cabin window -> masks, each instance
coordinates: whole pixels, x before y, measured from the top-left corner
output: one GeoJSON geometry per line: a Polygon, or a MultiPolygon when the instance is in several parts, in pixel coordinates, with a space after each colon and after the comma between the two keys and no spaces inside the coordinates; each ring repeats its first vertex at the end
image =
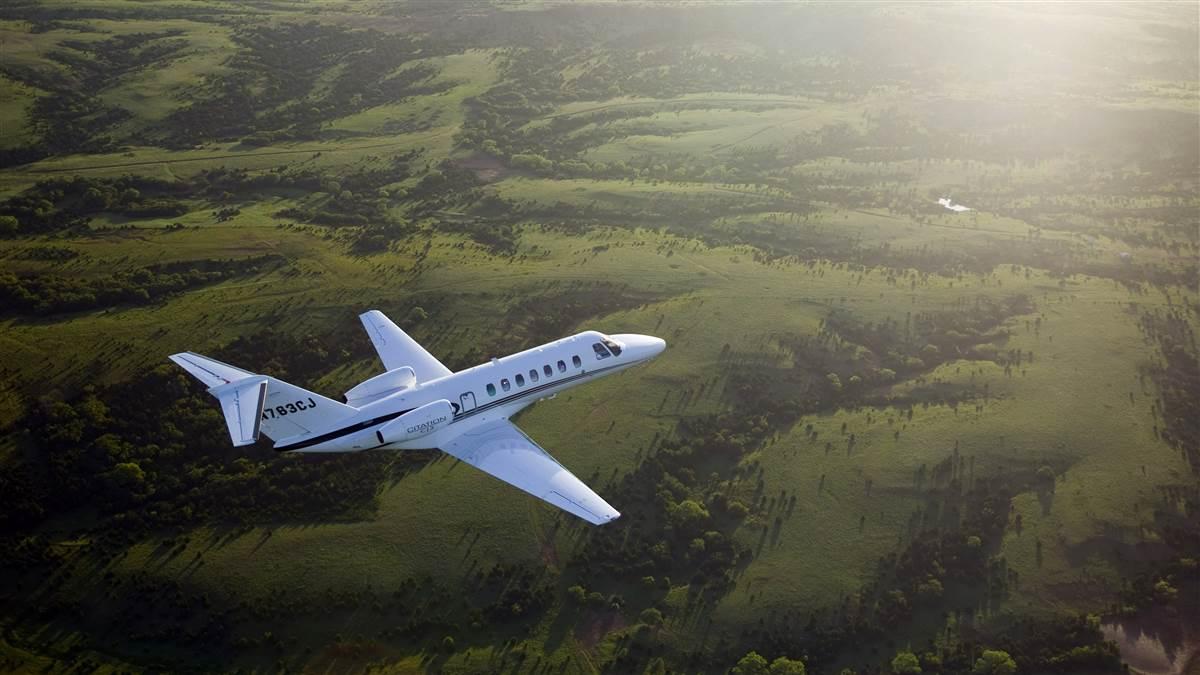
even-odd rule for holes
{"type": "Polygon", "coordinates": [[[600,343],[593,343],[593,349],[596,355],[597,360],[601,360],[607,358],[611,356],[611,354],[604,344],[600,343]]]}
{"type": "Polygon", "coordinates": [[[565,373],[567,369],[565,362],[562,360],[557,360],[557,366],[559,373],[565,373]]]}
{"type": "Polygon", "coordinates": [[[500,382],[502,390],[506,392],[511,390],[511,386],[510,381],[506,378],[502,378],[500,382]]]}
{"type": "Polygon", "coordinates": [[[572,360],[574,367],[578,368],[582,366],[582,359],[577,355],[572,356],[572,360]]]}
{"type": "Polygon", "coordinates": [[[496,389],[495,384],[489,383],[486,385],[486,389],[489,396],[496,396],[496,389]]]}
{"type": "Polygon", "coordinates": [[[521,387],[525,386],[525,377],[521,374],[516,374],[515,378],[517,386],[521,387]]]}
{"type": "Polygon", "coordinates": [[[548,378],[553,377],[553,368],[549,365],[544,365],[543,370],[544,375],[548,378]]]}
{"type": "Polygon", "coordinates": [[[536,368],[529,371],[529,378],[531,382],[538,382],[539,376],[537,369],[536,368]]]}

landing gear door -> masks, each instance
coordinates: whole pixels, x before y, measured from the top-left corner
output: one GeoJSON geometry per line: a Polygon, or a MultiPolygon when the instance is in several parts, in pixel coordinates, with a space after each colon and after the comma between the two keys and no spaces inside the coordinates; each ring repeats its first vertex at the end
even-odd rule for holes
{"type": "Polygon", "coordinates": [[[460,397],[460,403],[462,412],[468,412],[472,410],[476,407],[476,400],[473,392],[462,393],[460,397]]]}

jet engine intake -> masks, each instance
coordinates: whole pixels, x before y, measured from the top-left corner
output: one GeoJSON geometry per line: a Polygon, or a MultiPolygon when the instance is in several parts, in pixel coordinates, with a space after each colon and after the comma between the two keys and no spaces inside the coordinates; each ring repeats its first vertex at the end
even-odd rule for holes
{"type": "Polygon", "coordinates": [[[415,372],[412,367],[404,366],[386,372],[371,378],[363,382],[346,392],[345,396],[348,404],[358,407],[405,389],[413,388],[417,383],[415,372]]]}

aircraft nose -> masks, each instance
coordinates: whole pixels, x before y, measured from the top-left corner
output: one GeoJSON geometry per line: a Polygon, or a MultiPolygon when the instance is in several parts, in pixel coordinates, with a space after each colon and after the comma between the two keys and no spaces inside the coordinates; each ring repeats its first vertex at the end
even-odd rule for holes
{"type": "Polygon", "coordinates": [[[651,336],[646,336],[649,342],[647,346],[650,352],[650,356],[656,356],[664,351],[667,343],[663,339],[651,336]]]}
{"type": "Polygon", "coordinates": [[[664,340],[653,336],[636,334],[613,335],[612,337],[624,346],[636,360],[643,360],[655,357],[665,350],[666,344],[664,340]]]}

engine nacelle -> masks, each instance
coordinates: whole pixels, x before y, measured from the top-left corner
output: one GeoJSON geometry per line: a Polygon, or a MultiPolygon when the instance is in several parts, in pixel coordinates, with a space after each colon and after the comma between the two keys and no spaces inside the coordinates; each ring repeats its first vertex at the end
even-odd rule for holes
{"type": "Polygon", "coordinates": [[[363,382],[346,392],[345,396],[348,404],[360,407],[365,404],[401,390],[411,388],[416,385],[417,381],[414,369],[407,366],[394,369],[373,377],[363,382]]]}
{"type": "Polygon", "coordinates": [[[417,408],[406,413],[386,424],[377,431],[377,436],[381,444],[395,443],[413,440],[433,433],[449,424],[453,419],[453,409],[449,401],[445,399],[440,399],[417,408]]]}

